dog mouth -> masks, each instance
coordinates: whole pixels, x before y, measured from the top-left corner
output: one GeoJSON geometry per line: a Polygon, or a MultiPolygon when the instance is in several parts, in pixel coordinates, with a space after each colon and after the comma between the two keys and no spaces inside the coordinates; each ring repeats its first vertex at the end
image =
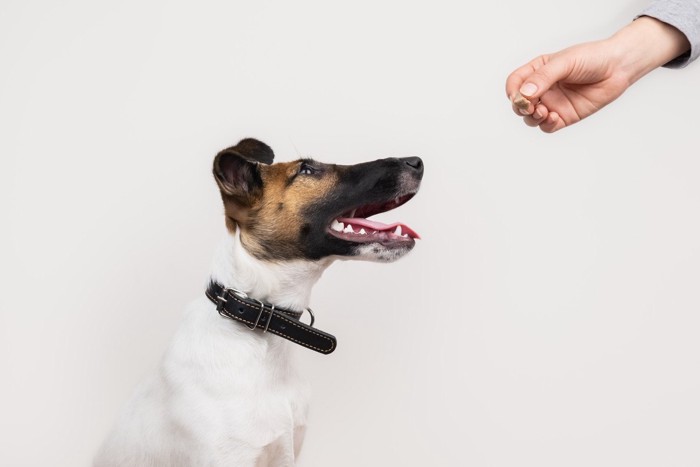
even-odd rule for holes
{"type": "Polygon", "coordinates": [[[412,244],[421,237],[407,225],[398,222],[390,224],[386,224],[375,220],[368,220],[371,216],[392,210],[406,203],[415,196],[415,192],[398,196],[392,200],[381,203],[368,204],[359,206],[344,212],[339,216],[333,219],[328,229],[329,233],[337,238],[356,243],[379,243],[389,246],[393,245],[412,244]]]}

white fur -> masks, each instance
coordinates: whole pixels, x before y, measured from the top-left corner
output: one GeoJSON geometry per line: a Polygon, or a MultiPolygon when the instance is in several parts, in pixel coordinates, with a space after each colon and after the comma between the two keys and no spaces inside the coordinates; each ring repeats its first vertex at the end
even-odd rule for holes
{"type": "MultiPolygon", "coordinates": [[[[308,402],[307,386],[294,369],[292,356],[295,345],[277,336],[247,329],[243,325],[221,317],[210,300],[203,295],[188,307],[186,315],[156,373],[141,384],[125,408],[117,424],[96,457],[94,467],[196,466],[277,467],[293,466],[303,438],[308,402]]],[[[227,236],[216,256],[211,277],[223,285],[244,291],[253,297],[285,308],[300,310],[308,306],[311,289],[332,260],[272,262],[258,260],[246,252],[238,234],[227,236]]]]}

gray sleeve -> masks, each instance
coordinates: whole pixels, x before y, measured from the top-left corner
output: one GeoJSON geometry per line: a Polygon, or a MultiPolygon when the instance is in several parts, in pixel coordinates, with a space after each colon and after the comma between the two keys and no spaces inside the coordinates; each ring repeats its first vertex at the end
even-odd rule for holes
{"type": "Polygon", "coordinates": [[[654,0],[647,8],[641,12],[639,16],[647,16],[652,17],[673,26],[684,34],[690,43],[692,49],[663,66],[674,68],[681,68],[686,66],[697,58],[700,54],[700,0],[654,0]]]}

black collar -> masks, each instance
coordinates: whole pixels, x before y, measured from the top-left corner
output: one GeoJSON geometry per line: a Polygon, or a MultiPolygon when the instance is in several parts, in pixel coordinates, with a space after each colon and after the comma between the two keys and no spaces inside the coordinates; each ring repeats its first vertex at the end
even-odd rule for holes
{"type": "Polygon", "coordinates": [[[270,332],[305,347],[324,354],[329,354],[335,350],[337,342],[335,337],[312,327],[314,322],[313,314],[308,310],[312,317],[310,326],[299,321],[303,312],[282,309],[249,297],[243,292],[231,288],[227,288],[212,280],[206,290],[206,296],[216,304],[216,308],[221,316],[244,323],[250,330],[262,329],[263,333],[270,332]]]}

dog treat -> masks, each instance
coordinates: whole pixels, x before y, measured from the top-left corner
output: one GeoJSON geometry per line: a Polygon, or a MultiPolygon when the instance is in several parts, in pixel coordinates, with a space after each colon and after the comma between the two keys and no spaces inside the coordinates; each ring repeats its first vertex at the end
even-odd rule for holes
{"type": "Polygon", "coordinates": [[[526,110],[529,108],[530,102],[528,99],[523,96],[520,92],[516,92],[512,99],[512,102],[515,107],[521,110],[526,110]]]}

